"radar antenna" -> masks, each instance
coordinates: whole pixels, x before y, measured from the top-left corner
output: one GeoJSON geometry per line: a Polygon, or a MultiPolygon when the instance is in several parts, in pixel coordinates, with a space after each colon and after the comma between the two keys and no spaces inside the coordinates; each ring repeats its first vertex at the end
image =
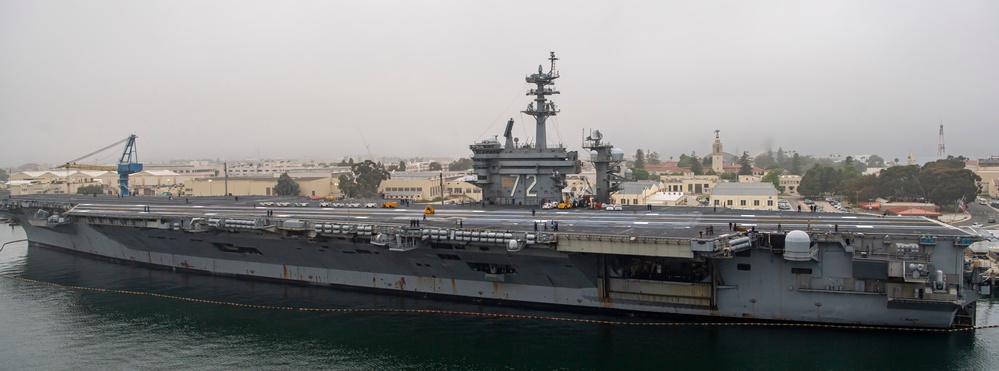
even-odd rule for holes
{"type": "Polygon", "coordinates": [[[555,55],[554,51],[550,51],[550,56],[549,60],[551,61],[551,65],[549,73],[549,75],[555,75],[557,76],[558,74],[555,69],[555,61],[559,60],[559,58],[555,57],[555,55]]]}
{"type": "Polygon", "coordinates": [[[556,70],[555,72],[555,61],[559,59],[555,56],[554,52],[550,52],[551,70],[547,73],[543,73],[543,66],[539,65],[538,73],[530,75],[526,77],[526,82],[535,85],[526,94],[535,96],[534,102],[527,107],[522,113],[533,116],[536,121],[536,125],[535,148],[543,150],[547,149],[546,121],[548,117],[557,115],[559,111],[552,101],[548,99],[548,96],[561,93],[552,87],[555,79],[560,78],[556,70]]]}

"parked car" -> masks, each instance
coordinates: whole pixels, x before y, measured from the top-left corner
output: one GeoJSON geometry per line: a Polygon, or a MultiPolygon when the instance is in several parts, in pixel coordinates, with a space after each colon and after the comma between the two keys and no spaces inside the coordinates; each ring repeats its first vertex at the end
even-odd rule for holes
{"type": "Polygon", "coordinates": [[[989,218],[988,218],[987,222],[990,223],[996,223],[996,219],[995,217],[991,217],[989,218]]]}
{"type": "Polygon", "coordinates": [[[983,224],[978,222],[972,224],[972,227],[977,228],[979,228],[983,226],[983,224]]]}
{"type": "Polygon", "coordinates": [[[814,204],[814,202],[812,200],[808,199],[804,199],[803,201],[805,204],[810,205],[814,204]]]}

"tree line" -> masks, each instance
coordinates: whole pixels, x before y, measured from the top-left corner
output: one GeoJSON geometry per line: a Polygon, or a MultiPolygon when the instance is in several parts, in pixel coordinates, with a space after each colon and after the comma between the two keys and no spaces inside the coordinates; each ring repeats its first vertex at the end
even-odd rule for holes
{"type": "Polygon", "coordinates": [[[826,195],[844,195],[848,200],[852,197],[856,201],[869,200],[880,198],[898,202],[929,202],[942,207],[947,207],[963,200],[974,199],[981,190],[980,186],[981,178],[969,169],[965,169],[965,157],[948,156],[948,158],[927,163],[922,166],[914,165],[889,167],[878,174],[860,175],[849,156],[838,169],[822,164],[814,164],[802,178],[797,191],[805,197],[816,197],[826,195]]]}
{"type": "MultiPolygon", "coordinates": [[[[924,165],[893,166],[881,171],[879,175],[861,175],[870,167],[884,167],[887,160],[877,155],[872,155],[860,162],[848,155],[843,161],[835,161],[829,158],[817,159],[809,155],[800,155],[795,152],[787,153],[781,147],[776,151],[767,151],[751,159],[746,151],[738,158],[739,172],[717,174],[711,169],[712,156],[699,157],[694,153],[680,155],[677,167],[688,168],[694,175],[719,175],[721,179],[736,181],[739,175],[751,175],[753,166],[767,169],[761,181],[773,183],[779,190],[781,176],[785,174],[803,175],[797,191],[808,198],[829,195],[843,195],[856,201],[882,198],[894,201],[912,201],[929,202],[944,207],[962,200],[974,199],[981,191],[981,178],[968,169],[964,168],[966,158],[950,156],[924,165]]],[[[654,178],[645,168],[645,163],[651,163],[643,150],[638,149],[632,164],[632,171],[636,181],[654,178]]],[[[900,159],[894,158],[894,164],[898,163],[900,159]]],[[[657,152],[654,157],[659,161],[657,152]]]]}

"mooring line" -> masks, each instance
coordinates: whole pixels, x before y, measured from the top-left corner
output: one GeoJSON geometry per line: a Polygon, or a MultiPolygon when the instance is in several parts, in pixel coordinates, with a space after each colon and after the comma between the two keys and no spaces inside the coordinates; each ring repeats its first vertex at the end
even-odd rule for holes
{"type": "Polygon", "coordinates": [[[1,245],[0,246],[0,251],[1,253],[3,249],[6,245],[19,242],[25,242],[29,240],[25,239],[20,239],[18,240],[14,240],[6,242],[1,245]]]}

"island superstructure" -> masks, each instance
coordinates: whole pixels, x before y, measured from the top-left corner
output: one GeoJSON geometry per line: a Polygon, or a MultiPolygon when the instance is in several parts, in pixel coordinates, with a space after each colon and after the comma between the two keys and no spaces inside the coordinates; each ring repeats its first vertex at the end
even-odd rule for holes
{"type": "Polygon", "coordinates": [[[538,72],[527,76],[525,81],[535,85],[527,94],[536,97],[522,113],[532,116],[536,120],[535,144],[522,143],[512,136],[513,119],[508,120],[504,133],[505,143],[501,144],[496,138],[489,138],[470,146],[472,152],[473,170],[476,177],[472,183],[481,188],[483,201],[490,204],[505,205],[541,205],[545,202],[563,200],[563,189],[567,186],[566,175],[580,173],[581,164],[576,151],[569,151],[562,145],[548,147],[546,125],[548,118],[556,115],[559,111],[556,104],[547,97],[561,93],[554,88],[554,81],[560,77],[555,67],[557,59],[552,51],[549,59],[551,63],[549,72],[544,72],[542,66],[538,66],[538,72]]]}

